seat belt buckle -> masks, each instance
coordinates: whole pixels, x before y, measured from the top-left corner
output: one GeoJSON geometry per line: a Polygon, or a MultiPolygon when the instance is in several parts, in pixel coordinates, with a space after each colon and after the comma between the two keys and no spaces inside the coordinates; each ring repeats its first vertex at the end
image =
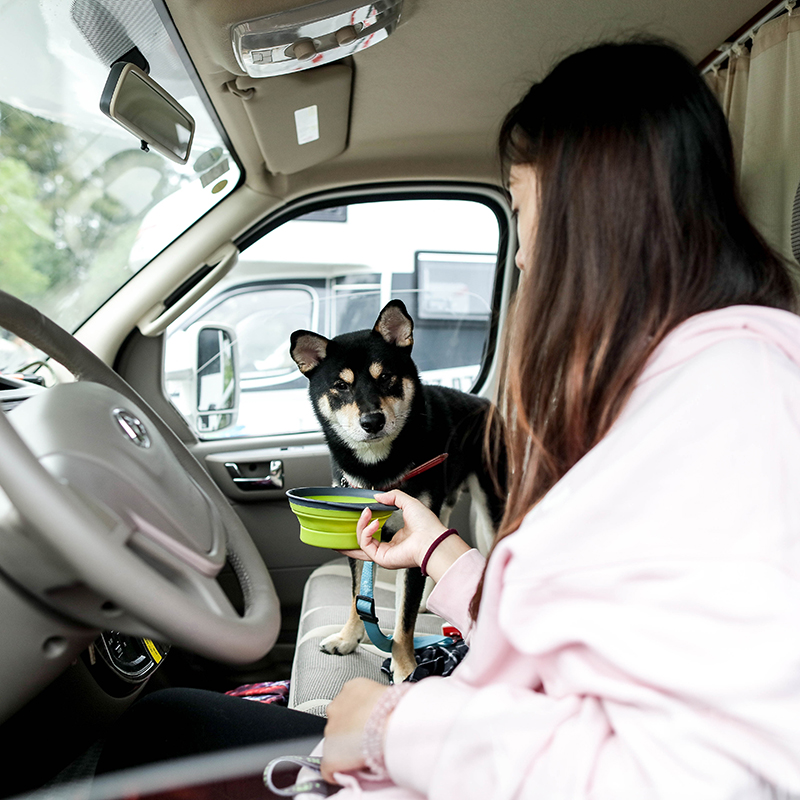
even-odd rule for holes
{"type": "Polygon", "coordinates": [[[359,617],[364,622],[378,625],[378,620],[375,609],[375,603],[374,598],[359,594],[356,597],[356,611],[359,617]]]}

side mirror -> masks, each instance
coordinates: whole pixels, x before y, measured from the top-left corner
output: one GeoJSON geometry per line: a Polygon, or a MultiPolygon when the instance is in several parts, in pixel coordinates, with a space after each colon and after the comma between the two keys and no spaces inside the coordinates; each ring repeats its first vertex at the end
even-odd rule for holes
{"type": "Polygon", "coordinates": [[[100,110],[142,141],[142,149],[152,149],[169,159],[180,164],[185,164],[188,160],[195,129],[194,119],[175,99],[134,63],[119,61],[112,66],[101,97],[100,110]]]}
{"type": "Polygon", "coordinates": [[[229,328],[218,326],[202,326],[197,334],[196,385],[195,401],[196,419],[195,427],[198,432],[214,432],[231,426],[237,421],[240,387],[238,357],[234,334],[229,328]]]}

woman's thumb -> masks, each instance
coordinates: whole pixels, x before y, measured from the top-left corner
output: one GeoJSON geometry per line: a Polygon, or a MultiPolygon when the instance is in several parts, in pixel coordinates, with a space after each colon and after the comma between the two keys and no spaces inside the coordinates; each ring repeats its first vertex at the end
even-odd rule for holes
{"type": "Polygon", "coordinates": [[[406,499],[411,499],[410,496],[399,490],[393,490],[375,495],[376,501],[385,505],[394,505],[402,509],[406,504],[406,499]]]}

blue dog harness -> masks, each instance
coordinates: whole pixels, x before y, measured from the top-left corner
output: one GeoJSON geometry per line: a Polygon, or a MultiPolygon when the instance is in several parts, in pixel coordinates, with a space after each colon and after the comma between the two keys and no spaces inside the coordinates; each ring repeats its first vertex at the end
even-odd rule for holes
{"type": "MultiPolygon", "coordinates": [[[[360,591],[356,598],[356,611],[363,622],[369,638],[373,645],[385,652],[391,653],[392,645],[392,637],[384,634],[379,627],[375,609],[374,592],[374,563],[370,561],[364,563],[361,576],[360,591]]],[[[454,643],[451,637],[435,635],[414,636],[414,649],[418,650],[435,645],[448,645],[454,643]]]]}

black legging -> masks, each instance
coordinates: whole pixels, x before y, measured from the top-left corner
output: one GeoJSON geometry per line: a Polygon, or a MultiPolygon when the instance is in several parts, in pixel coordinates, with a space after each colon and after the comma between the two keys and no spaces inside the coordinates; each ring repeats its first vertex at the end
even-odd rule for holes
{"type": "Polygon", "coordinates": [[[104,744],[97,772],[106,773],[151,763],[221,750],[305,737],[322,737],[326,719],[317,716],[270,704],[265,704],[204,690],[179,688],[160,690],[137,701],[120,719],[104,744]]]}

